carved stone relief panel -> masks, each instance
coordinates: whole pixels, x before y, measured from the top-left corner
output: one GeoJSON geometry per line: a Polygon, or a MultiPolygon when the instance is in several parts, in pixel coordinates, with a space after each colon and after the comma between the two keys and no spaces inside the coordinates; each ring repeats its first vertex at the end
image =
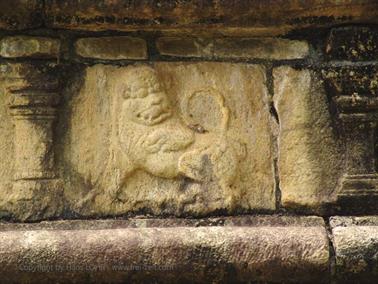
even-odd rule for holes
{"type": "Polygon", "coordinates": [[[61,175],[67,179],[65,193],[71,211],[81,215],[116,215],[134,212],[145,212],[154,214],[197,215],[220,212],[238,212],[251,209],[275,209],[272,134],[272,121],[269,113],[268,98],[263,67],[255,65],[222,63],[157,63],[153,65],[135,65],[124,67],[97,65],[87,68],[80,79],[66,90],[61,122],[62,134],[59,144],[62,149],[60,160],[61,175]]]}

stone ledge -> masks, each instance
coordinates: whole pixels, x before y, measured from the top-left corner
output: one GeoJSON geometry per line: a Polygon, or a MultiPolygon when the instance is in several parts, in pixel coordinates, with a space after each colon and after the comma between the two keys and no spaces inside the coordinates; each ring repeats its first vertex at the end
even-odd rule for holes
{"type": "Polygon", "coordinates": [[[378,216],[371,216],[367,217],[332,217],[330,220],[330,224],[332,229],[333,241],[336,258],[336,275],[339,283],[373,283],[378,277],[378,216]]]}
{"type": "Polygon", "coordinates": [[[139,227],[124,227],[126,221],[84,221],[45,222],[43,226],[36,224],[21,225],[2,224],[0,228],[0,273],[3,281],[16,282],[27,279],[35,283],[44,283],[58,281],[67,283],[90,282],[110,282],[115,283],[152,281],[175,282],[196,280],[203,283],[227,281],[240,282],[252,281],[285,282],[326,282],[328,277],[329,253],[327,234],[321,218],[271,217],[253,217],[244,218],[236,218],[214,219],[231,221],[232,225],[214,226],[202,226],[194,223],[182,225],[182,220],[163,221],[171,225],[159,227],[159,221],[152,227],[144,226],[148,221],[139,220],[139,227]],[[250,223],[258,226],[242,225],[250,223]]]}

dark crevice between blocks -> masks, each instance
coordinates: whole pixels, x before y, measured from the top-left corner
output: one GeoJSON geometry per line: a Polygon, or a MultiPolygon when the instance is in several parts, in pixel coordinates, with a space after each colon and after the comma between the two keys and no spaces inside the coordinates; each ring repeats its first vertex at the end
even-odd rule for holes
{"type": "Polygon", "coordinates": [[[273,96],[274,98],[274,93],[273,70],[273,64],[266,64],[266,85],[268,93],[269,99],[269,108],[270,114],[274,122],[274,125],[272,125],[274,157],[273,158],[273,165],[275,184],[275,193],[276,205],[275,203],[276,210],[280,210],[281,206],[281,195],[280,182],[278,164],[278,155],[279,151],[278,146],[278,139],[280,122],[278,113],[274,105],[273,96]]]}
{"type": "Polygon", "coordinates": [[[323,218],[325,225],[325,227],[327,234],[329,245],[329,278],[329,283],[333,284],[337,283],[336,274],[336,254],[334,245],[333,240],[333,235],[328,216],[323,218]]]}

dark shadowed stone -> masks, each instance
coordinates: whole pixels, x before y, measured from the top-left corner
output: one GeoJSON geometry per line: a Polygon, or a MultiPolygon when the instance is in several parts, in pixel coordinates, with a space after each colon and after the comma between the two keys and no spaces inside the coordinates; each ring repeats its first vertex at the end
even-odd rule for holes
{"type": "Polygon", "coordinates": [[[359,61],[372,60],[377,59],[378,55],[378,30],[370,28],[364,27],[355,26],[353,27],[345,27],[333,29],[330,34],[326,47],[326,53],[330,59],[339,60],[346,60],[359,61]]]}
{"type": "Polygon", "coordinates": [[[0,0],[0,29],[15,30],[40,27],[43,22],[43,1],[39,0],[0,0]]]}
{"type": "Polygon", "coordinates": [[[325,2],[318,0],[299,1],[273,0],[264,1],[258,0],[215,1],[205,0],[175,1],[168,0],[158,1],[151,1],[147,0],[133,1],[115,0],[111,1],[73,0],[62,1],[56,0],[46,0],[47,27],[93,30],[106,30],[110,29],[129,30],[153,30],[160,29],[168,31],[175,31],[179,29],[197,33],[205,32],[242,34],[246,32],[257,35],[267,34],[271,35],[284,34],[296,28],[327,26],[334,24],[362,22],[377,22],[378,17],[378,3],[374,0],[357,0],[350,2],[331,0],[325,2]]]}

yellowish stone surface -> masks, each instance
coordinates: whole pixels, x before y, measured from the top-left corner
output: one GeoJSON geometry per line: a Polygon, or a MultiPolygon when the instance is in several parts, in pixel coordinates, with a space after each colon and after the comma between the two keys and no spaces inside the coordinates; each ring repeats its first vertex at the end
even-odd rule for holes
{"type": "Polygon", "coordinates": [[[87,215],[109,215],[133,212],[149,212],[154,214],[201,215],[219,211],[234,212],[251,209],[274,209],[275,203],[271,125],[264,71],[261,66],[244,64],[214,63],[157,63],[153,65],[135,65],[124,67],[97,65],[85,69],[83,81],[79,81],[64,94],[68,99],[64,113],[70,113],[65,124],[68,128],[61,141],[62,157],[61,174],[67,178],[65,194],[71,208],[77,213],[87,215]]]}
{"type": "Polygon", "coordinates": [[[305,206],[316,207],[335,200],[341,175],[342,159],[340,141],[336,133],[328,107],[327,98],[322,81],[314,71],[308,69],[298,70],[291,67],[280,67],[273,70],[274,82],[274,103],[277,110],[280,122],[280,132],[278,140],[279,148],[278,164],[283,207],[305,206]]]}

